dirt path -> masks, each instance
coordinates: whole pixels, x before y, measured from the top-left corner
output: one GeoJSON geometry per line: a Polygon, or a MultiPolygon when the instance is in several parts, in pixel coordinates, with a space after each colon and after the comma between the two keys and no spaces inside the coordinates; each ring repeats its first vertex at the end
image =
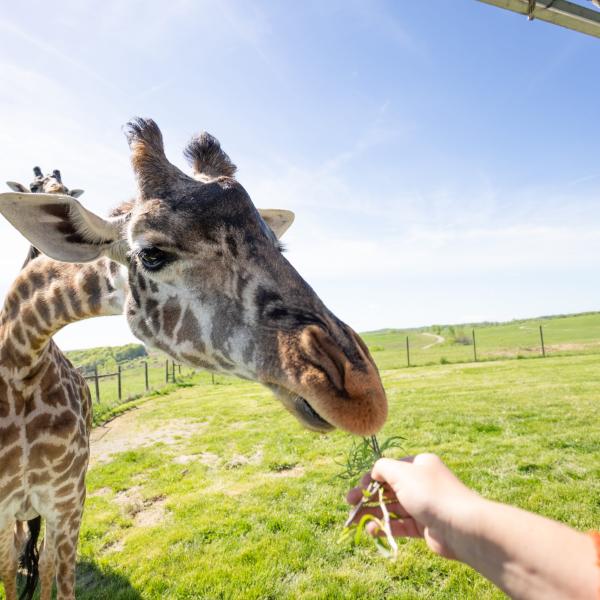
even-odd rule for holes
{"type": "Polygon", "coordinates": [[[446,340],[443,336],[431,333],[423,333],[422,335],[428,336],[434,338],[434,340],[432,343],[422,347],[422,351],[430,348],[436,345],[441,344],[446,340]]]}
{"type": "Polygon", "coordinates": [[[141,418],[152,410],[152,405],[144,405],[125,413],[102,426],[96,427],[92,430],[90,441],[90,466],[109,461],[114,454],[146,446],[150,446],[160,442],[171,445],[180,440],[188,438],[206,427],[207,422],[196,422],[184,419],[168,419],[168,420],[141,418]]]}

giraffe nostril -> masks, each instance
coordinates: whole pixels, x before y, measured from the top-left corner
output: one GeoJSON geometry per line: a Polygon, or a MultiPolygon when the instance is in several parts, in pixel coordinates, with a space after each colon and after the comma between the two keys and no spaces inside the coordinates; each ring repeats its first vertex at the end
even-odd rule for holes
{"type": "Polygon", "coordinates": [[[361,337],[352,329],[348,328],[351,334],[352,338],[361,352],[363,358],[368,364],[370,366],[377,369],[377,366],[367,346],[361,337]]]}
{"type": "Polygon", "coordinates": [[[332,384],[340,391],[344,390],[347,359],[339,346],[335,344],[330,335],[321,328],[317,326],[312,325],[305,328],[302,334],[302,344],[304,351],[314,366],[324,372],[332,384]]]}

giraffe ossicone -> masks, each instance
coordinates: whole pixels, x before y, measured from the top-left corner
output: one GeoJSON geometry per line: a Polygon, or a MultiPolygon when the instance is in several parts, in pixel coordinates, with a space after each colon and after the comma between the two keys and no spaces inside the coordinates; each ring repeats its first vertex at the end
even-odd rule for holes
{"type": "Polygon", "coordinates": [[[28,188],[22,184],[12,181],[6,181],[9,188],[16,192],[27,193],[27,192],[38,193],[60,193],[69,195],[75,198],[81,197],[85,190],[75,188],[71,189],[67,188],[62,181],[61,171],[55,168],[50,174],[44,175],[40,167],[36,165],[33,169],[34,177],[28,188]]]}

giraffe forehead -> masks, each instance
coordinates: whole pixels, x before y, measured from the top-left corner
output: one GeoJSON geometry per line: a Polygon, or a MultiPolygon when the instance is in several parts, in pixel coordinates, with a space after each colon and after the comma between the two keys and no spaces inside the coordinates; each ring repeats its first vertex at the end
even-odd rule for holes
{"type": "Polygon", "coordinates": [[[34,179],[30,185],[30,190],[37,190],[41,189],[48,193],[68,193],[68,189],[63,183],[59,181],[52,175],[47,175],[45,176],[38,176],[34,179]]]}
{"type": "Polygon", "coordinates": [[[268,231],[254,206],[244,191],[222,189],[213,193],[197,195],[190,194],[174,199],[155,199],[137,205],[133,212],[130,227],[131,242],[139,242],[161,244],[169,243],[176,245],[189,246],[199,242],[222,243],[224,238],[223,232],[238,232],[247,240],[265,235],[268,231]]]}

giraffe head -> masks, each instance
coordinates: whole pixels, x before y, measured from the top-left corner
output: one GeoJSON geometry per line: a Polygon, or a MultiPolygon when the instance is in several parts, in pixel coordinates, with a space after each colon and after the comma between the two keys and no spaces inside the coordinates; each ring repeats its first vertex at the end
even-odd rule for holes
{"type": "Polygon", "coordinates": [[[17,192],[48,193],[66,194],[76,198],[80,197],[85,191],[81,189],[69,189],[63,184],[61,174],[58,169],[53,170],[51,174],[44,175],[39,166],[33,167],[34,178],[30,184],[28,189],[22,184],[12,181],[6,181],[9,188],[17,192]]]}
{"type": "MultiPolygon", "coordinates": [[[[74,189],[70,190],[63,184],[60,171],[56,169],[50,174],[44,176],[42,171],[38,165],[33,168],[34,178],[29,187],[29,190],[22,184],[12,181],[7,181],[8,187],[17,192],[45,193],[66,194],[78,199],[85,191],[81,189],[74,189]]],[[[31,246],[22,267],[24,267],[32,260],[39,256],[39,251],[35,246],[31,246]]]]}
{"type": "Polygon", "coordinates": [[[141,340],[190,365],[255,380],[270,388],[289,411],[311,430],[326,431],[336,427],[364,436],[378,431],[387,417],[387,400],[375,364],[360,337],[330,311],[284,256],[278,239],[292,223],[293,214],[283,210],[258,210],[235,176],[235,167],[213,136],[204,133],[192,139],[184,152],[195,172],[192,178],[166,160],[161,132],[153,121],[138,119],[129,123],[126,129],[138,191],[138,198],[119,207],[108,220],[101,219],[67,196],[30,195],[28,204],[37,217],[23,218],[22,199],[0,201],[0,211],[36,245],[54,259],[75,262],[91,261],[103,255],[122,263],[127,270],[129,284],[124,309],[131,330],[141,340]]]}

